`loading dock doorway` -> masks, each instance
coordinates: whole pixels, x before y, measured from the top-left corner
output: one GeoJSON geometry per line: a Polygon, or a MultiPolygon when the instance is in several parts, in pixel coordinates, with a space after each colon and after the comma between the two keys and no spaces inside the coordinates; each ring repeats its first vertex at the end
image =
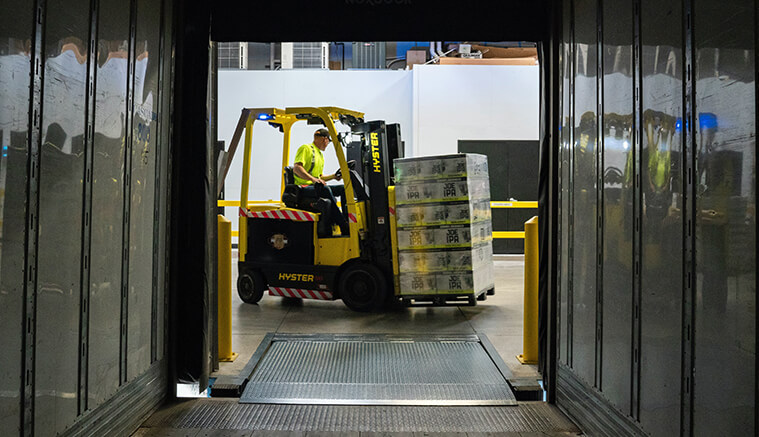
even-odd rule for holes
{"type": "MultiPolygon", "coordinates": [[[[214,97],[218,110],[218,139],[229,145],[242,107],[283,107],[303,101],[311,105],[331,105],[336,103],[347,108],[366,111],[367,119],[384,119],[390,122],[399,122],[407,156],[441,155],[461,152],[458,138],[514,138],[533,137],[536,145],[539,131],[539,69],[533,44],[532,65],[414,65],[414,69],[346,70],[313,69],[269,70],[221,69],[215,72],[218,82],[218,93],[214,97]],[[455,97],[443,92],[452,80],[459,88],[455,97]],[[477,119],[494,121],[478,126],[473,121],[477,119]],[[462,106],[472,109],[451,117],[462,106]],[[323,83],[336,84],[330,87],[314,86],[323,83]],[[442,119],[440,113],[450,114],[442,119]],[[484,102],[483,95],[491,96],[484,102]]],[[[499,286],[503,292],[472,308],[405,309],[365,315],[349,313],[340,302],[298,301],[265,295],[258,305],[243,304],[233,289],[233,350],[241,355],[233,365],[221,364],[217,377],[241,372],[252,353],[268,333],[287,334],[411,334],[420,332],[465,335],[484,333],[493,338],[494,350],[502,351],[499,357],[519,371],[518,376],[538,380],[535,368],[520,368],[515,358],[521,351],[521,299],[522,269],[521,260],[502,263],[500,268],[506,281],[499,286]]],[[[255,181],[260,186],[248,188],[260,199],[278,199],[282,155],[278,153],[271,157],[257,156],[251,174],[268,175],[255,181]],[[260,187],[270,182],[272,187],[260,187]]],[[[240,146],[232,161],[230,173],[225,185],[225,211],[227,218],[236,221],[240,205],[234,203],[239,192],[240,146]]],[[[303,124],[304,129],[295,132],[290,151],[293,156],[298,145],[309,142],[316,127],[303,124]]],[[[264,143],[279,144],[281,133],[262,122],[256,133],[265,135],[264,143]]],[[[491,168],[498,169],[504,160],[493,155],[491,168]]],[[[537,168],[537,158],[526,157],[527,161],[537,168]]],[[[237,276],[237,265],[233,263],[233,285],[237,276]]],[[[325,172],[334,169],[334,164],[326,163],[325,172]]],[[[248,66],[262,64],[249,60],[248,66]]],[[[396,60],[390,60],[387,65],[397,65],[396,60]]],[[[240,43],[227,43],[234,48],[240,43]]]]}

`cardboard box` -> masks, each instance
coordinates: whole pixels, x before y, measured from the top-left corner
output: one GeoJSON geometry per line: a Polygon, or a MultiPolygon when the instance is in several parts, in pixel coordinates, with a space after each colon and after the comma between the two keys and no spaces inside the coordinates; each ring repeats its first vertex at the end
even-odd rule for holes
{"type": "Polygon", "coordinates": [[[442,65],[514,65],[518,66],[525,65],[529,66],[538,65],[538,62],[536,58],[529,57],[523,58],[466,58],[444,57],[439,59],[439,64],[442,65]]]}
{"type": "Polygon", "coordinates": [[[396,184],[401,185],[409,181],[428,180],[440,180],[448,178],[488,178],[488,169],[487,156],[478,154],[454,154],[450,155],[404,158],[394,159],[394,166],[395,172],[394,177],[396,184]]]}
{"type": "Polygon", "coordinates": [[[415,273],[400,273],[400,295],[422,295],[437,294],[437,278],[435,274],[415,273]]]}
{"type": "Polygon", "coordinates": [[[480,178],[476,179],[462,178],[456,179],[444,179],[440,181],[427,180],[419,181],[413,181],[397,184],[395,189],[396,195],[396,204],[401,205],[464,201],[473,202],[490,199],[490,193],[489,180],[480,178]]]}
{"type": "Polygon", "coordinates": [[[413,65],[421,64],[425,64],[427,61],[427,50],[408,50],[406,53],[406,64],[409,68],[413,69],[413,65]]]}
{"type": "Polygon", "coordinates": [[[492,263],[493,250],[491,241],[471,249],[439,249],[428,251],[406,251],[399,252],[399,269],[401,273],[422,273],[456,271],[468,271],[475,270],[487,263],[492,263]]]}
{"type": "Polygon", "coordinates": [[[538,55],[536,47],[501,47],[472,44],[470,49],[474,51],[479,51],[483,53],[483,58],[532,58],[537,59],[538,55]]]}

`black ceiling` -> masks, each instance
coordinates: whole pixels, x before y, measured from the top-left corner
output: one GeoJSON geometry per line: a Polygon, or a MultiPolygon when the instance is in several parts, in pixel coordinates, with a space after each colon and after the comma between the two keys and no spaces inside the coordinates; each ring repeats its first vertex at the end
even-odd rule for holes
{"type": "Polygon", "coordinates": [[[496,1],[438,2],[415,0],[352,0],[268,1],[215,0],[211,3],[212,13],[212,39],[216,41],[250,41],[267,42],[290,41],[398,41],[460,40],[479,41],[541,41],[545,39],[549,28],[549,0],[527,1],[496,1]]]}

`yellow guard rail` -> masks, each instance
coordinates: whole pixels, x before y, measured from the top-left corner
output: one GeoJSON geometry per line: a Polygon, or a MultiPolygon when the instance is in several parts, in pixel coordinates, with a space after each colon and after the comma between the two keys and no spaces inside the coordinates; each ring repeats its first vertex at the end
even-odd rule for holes
{"type": "MultiPolygon", "coordinates": [[[[538,208],[538,201],[491,201],[491,208],[496,209],[519,208],[538,208]]],[[[524,231],[493,231],[493,239],[522,239],[526,237],[524,231]]],[[[240,200],[218,200],[217,206],[222,207],[240,207],[240,200]]],[[[266,201],[249,201],[247,205],[272,204],[277,204],[281,202],[271,199],[266,201]]],[[[237,237],[237,231],[232,231],[232,236],[237,237]]]]}

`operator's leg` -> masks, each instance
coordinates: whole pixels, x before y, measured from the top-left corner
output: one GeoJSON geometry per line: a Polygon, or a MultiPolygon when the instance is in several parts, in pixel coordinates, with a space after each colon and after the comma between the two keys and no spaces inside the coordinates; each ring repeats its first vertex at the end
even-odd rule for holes
{"type": "Polygon", "coordinates": [[[328,237],[332,235],[332,227],[333,221],[332,217],[333,200],[328,199],[328,196],[324,196],[321,189],[321,185],[310,185],[301,188],[301,202],[306,209],[315,212],[319,212],[321,216],[317,226],[317,233],[319,237],[328,237]]]}
{"type": "Polygon", "coordinates": [[[343,235],[348,235],[348,224],[345,218],[336,204],[336,200],[331,189],[323,185],[319,184],[315,184],[316,189],[318,197],[324,197],[330,199],[332,203],[331,208],[331,217],[334,221],[340,228],[343,235]]]}
{"type": "Polygon", "coordinates": [[[341,208],[345,216],[347,213],[347,205],[345,193],[344,185],[340,184],[341,185],[328,185],[328,187],[332,192],[333,196],[336,198],[339,196],[341,200],[341,208]]]}

